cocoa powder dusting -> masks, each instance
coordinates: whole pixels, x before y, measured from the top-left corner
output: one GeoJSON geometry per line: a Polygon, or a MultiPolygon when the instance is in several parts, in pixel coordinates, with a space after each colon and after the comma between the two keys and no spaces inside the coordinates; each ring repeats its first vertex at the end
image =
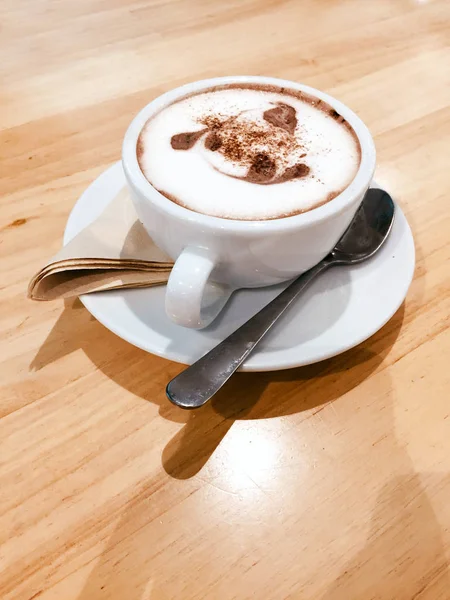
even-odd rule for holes
{"type": "Polygon", "coordinates": [[[301,146],[294,134],[297,124],[296,110],[290,105],[279,103],[275,107],[264,112],[262,118],[250,119],[244,112],[231,117],[215,114],[204,115],[198,122],[205,127],[201,131],[180,133],[171,137],[171,146],[176,150],[189,150],[206,134],[203,142],[206,149],[212,152],[218,152],[228,161],[247,168],[247,174],[240,179],[263,185],[279,183],[308,175],[311,169],[305,164],[301,163],[292,165],[293,160],[304,157],[306,153],[301,153],[301,146]]]}
{"type": "Polygon", "coordinates": [[[212,132],[208,134],[205,140],[205,147],[209,150],[213,152],[217,151],[218,150],[222,147],[222,141],[220,137],[217,133],[216,131],[212,131],[212,132]]]}
{"type": "Polygon", "coordinates": [[[256,153],[255,149],[267,145],[268,137],[268,131],[254,122],[248,122],[242,121],[235,117],[222,118],[208,115],[204,117],[200,120],[201,124],[205,125],[211,132],[205,140],[205,146],[210,149],[210,145],[216,150],[220,150],[221,154],[230,161],[250,167],[255,157],[256,153]]]}
{"type": "Polygon", "coordinates": [[[276,164],[267,154],[259,153],[255,157],[247,173],[246,180],[256,183],[266,183],[273,179],[276,173],[276,164]]]}
{"type": "Polygon", "coordinates": [[[305,177],[310,174],[310,169],[305,163],[300,163],[293,166],[287,168],[278,178],[278,182],[282,182],[305,177]]]}

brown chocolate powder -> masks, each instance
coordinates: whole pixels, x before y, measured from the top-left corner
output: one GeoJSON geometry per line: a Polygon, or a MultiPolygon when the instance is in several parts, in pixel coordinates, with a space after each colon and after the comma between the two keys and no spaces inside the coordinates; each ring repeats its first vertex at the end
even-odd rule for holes
{"type": "MultiPolygon", "coordinates": [[[[190,150],[205,133],[204,143],[205,148],[212,152],[218,152],[229,161],[247,168],[247,174],[241,178],[249,182],[263,185],[280,183],[307,176],[311,169],[304,163],[292,165],[292,156],[299,156],[300,145],[294,134],[297,126],[297,117],[295,108],[285,103],[279,103],[272,109],[266,110],[262,115],[263,121],[247,119],[240,114],[231,117],[215,114],[204,115],[199,121],[205,128],[199,131],[179,133],[171,137],[171,146],[176,150],[190,150]]],[[[306,157],[304,152],[299,158],[306,157]]]]}
{"type": "Polygon", "coordinates": [[[209,150],[213,152],[217,151],[218,150],[222,147],[222,140],[220,136],[217,132],[213,130],[212,132],[208,134],[205,140],[205,147],[209,150]]]}
{"type": "Polygon", "coordinates": [[[305,163],[301,163],[290,167],[286,168],[284,172],[278,177],[278,182],[290,181],[289,180],[302,178],[308,176],[310,173],[310,169],[305,163]]]}
{"type": "Polygon", "coordinates": [[[245,179],[254,183],[267,183],[274,178],[276,171],[276,164],[274,160],[270,158],[267,154],[259,153],[255,157],[249,169],[245,179]]]}
{"type": "MultiPolygon", "coordinates": [[[[199,121],[209,132],[204,141],[205,147],[209,150],[214,152],[218,151],[229,161],[247,167],[247,174],[243,179],[250,182],[261,184],[279,183],[291,179],[305,176],[309,168],[303,164],[300,170],[298,165],[288,166],[293,154],[298,153],[299,144],[294,135],[297,120],[295,109],[291,106],[281,103],[277,106],[265,112],[263,118],[266,124],[261,122],[241,119],[239,114],[231,117],[216,115],[205,115],[199,121]]],[[[301,157],[305,156],[304,152],[301,157]]]]}

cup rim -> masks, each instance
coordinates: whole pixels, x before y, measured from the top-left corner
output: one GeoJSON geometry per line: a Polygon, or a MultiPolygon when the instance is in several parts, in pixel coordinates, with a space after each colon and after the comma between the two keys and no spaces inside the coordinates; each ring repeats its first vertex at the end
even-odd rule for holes
{"type": "Polygon", "coordinates": [[[139,195],[153,204],[159,211],[167,214],[177,220],[189,221],[203,227],[223,232],[270,233],[303,228],[321,222],[341,213],[359,196],[363,194],[370,184],[375,170],[376,154],[374,142],[368,128],[358,116],[344,104],[328,94],[309,86],[280,78],[260,76],[228,76],[200,80],[180,86],[157,97],[144,107],[134,118],[126,131],[122,147],[122,163],[128,183],[139,195]],[[361,161],[355,177],[343,192],[328,202],[299,214],[267,220],[242,220],[223,218],[196,212],[170,201],[151,185],[142,172],[137,159],[137,143],[140,132],[149,118],[175,101],[194,93],[213,87],[228,84],[258,84],[284,87],[308,94],[324,101],[345,118],[353,129],[359,141],[361,152],[361,161]]]}

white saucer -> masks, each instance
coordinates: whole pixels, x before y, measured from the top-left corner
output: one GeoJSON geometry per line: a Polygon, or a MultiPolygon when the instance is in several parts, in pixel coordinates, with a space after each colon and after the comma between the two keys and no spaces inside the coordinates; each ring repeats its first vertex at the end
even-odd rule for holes
{"type": "MultiPolygon", "coordinates": [[[[343,352],[361,343],[381,328],[394,314],[403,302],[413,276],[415,261],[415,251],[411,231],[404,215],[397,205],[395,221],[389,239],[375,257],[358,266],[334,268],[319,277],[279,322],[242,366],[241,371],[267,371],[285,369],[315,363],[343,352]]],[[[235,293],[222,313],[209,328],[198,331],[177,326],[166,317],[164,309],[165,286],[142,289],[105,292],[82,296],[81,300],[90,313],[106,327],[125,340],[146,351],[180,363],[191,364],[237,328],[283,289],[285,284],[272,287],[239,291],[235,293]]],[[[118,162],[101,175],[81,196],[72,211],[65,230],[64,243],[68,242],[83,228],[97,217],[125,184],[122,166],[118,162]]]]}

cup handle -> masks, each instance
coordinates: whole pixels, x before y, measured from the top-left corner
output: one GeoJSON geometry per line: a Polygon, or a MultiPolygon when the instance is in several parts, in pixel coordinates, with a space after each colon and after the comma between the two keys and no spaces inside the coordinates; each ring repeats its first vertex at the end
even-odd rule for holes
{"type": "Polygon", "coordinates": [[[189,246],[183,250],[176,261],[168,280],[165,299],[165,307],[168,317],[176,323],[185,327],[200,329],[206,327],[215,319],[226,303],[235,289],[229,286],[210,281],[210,276],[217,263],[216,257],[204,248],[189,246]]]}

